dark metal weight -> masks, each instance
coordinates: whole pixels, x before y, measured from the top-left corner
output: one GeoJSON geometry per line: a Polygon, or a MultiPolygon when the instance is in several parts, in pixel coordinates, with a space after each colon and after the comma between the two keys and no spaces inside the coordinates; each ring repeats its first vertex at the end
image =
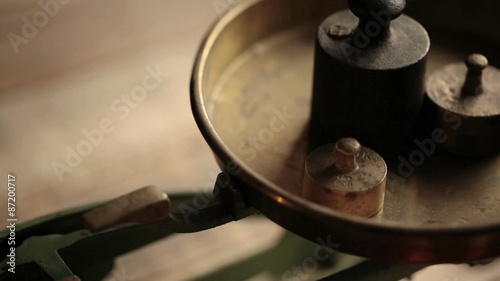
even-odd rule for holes
{"type": "Polygon", "coordinates": [[[472,54],[466,58],[465,63],[450,64],[434,72],[429,78],[426,84],[426,90],[427,94],[437,110],[435,121],[435,127],[443,130],[445,138],[444,142],[440,145],[443,150],[460,156],[471,157],[490,157],[500,154],[500,70],[492,66],[488,66],[488,59],[480,54],[472,54]]]}
{"type": "Polygon", "coordinates": [[[405,141],[410,135],[413,126],[423,103],[424,93],[423,88],[427,54],[430,46],[430,41],[426,30],[417,22],[409,17],[401,15],[405,7],[405,1],[352,1],[349,1],[351,11],[346,10],[333,14],[322,23],[317,34],[314,71],[314,79],[310,139],[310,150],[335,141],[347,136],[351,136],[377,151],[384,157],[395,157],[401,150],[405,141]]]}

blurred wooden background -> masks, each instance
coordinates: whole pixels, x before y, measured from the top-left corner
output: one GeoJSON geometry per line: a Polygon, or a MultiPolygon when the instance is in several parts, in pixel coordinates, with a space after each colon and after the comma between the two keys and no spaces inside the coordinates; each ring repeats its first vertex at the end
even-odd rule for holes
{"type": "MultiPolygon", "coordinates": [[[[5,0],[0,3],[0,170],[3,179],[10,171],[17,175],[18,220],[24,221],[62,209],[117,196],[150,184],[156,185],[169,192],[211,190],[219,170],[208,147],[196,127],[189,105],[189,81],[196,51],[209,27],[219,16],[223,9],[234,5],[234,0],[222,1],[190,0],[186,1],[156,0],[137,1],[127,0],[85,1],[80,0],[40,1],[58,5],[48,5],[48,12],[35,0],[5,0]],[[92,146],[81,160],[70,157],[71,167],[65,159],[86,137],[81,131],[94,132],[104,118],[112,121],[112,132],[103,134],[102,140],[95,135],[97,145],[92,146]],[[149,74],[148,69],[156,69],[169,75],[148,92],[143,101],[122,102],[122,96],[130,95],[134,87],[142,85],[144,78],[149,74]],[[24,28],[26,19],[37,29],[24,28]],[[117,107],[128,108],[128,115],[117,107]]],[[[273,243],[282,233],[280,228],[265,220],[251,222],[243,221],[209,232],[175,237],[157,243],[119,260],[116,272],[110,276],[109,281],[117,281],[124,272],[135,280],[185,280],[212,271],[241,257],[263,249],[273,243]],[[256,233],[261,233],[261,241],[254,239],[256,233]]],[[[1,211],[0,220],[5,221],[6,213],[1,211]]],[[[0,192],[3,206],[6,192],[0,192]]]]}
{"type": "MultiPolygon", "coordinates": [[[[237,0],[145,0],[141,1],[123,0],[86,1],[80,0],[21,0],[2,0],[0,5],[0,172],[5,179],[8,172],[17,174],[18,219],[24,221],[59,210],[103,199],[115,197],[146,185],[154,184],[169,192],[210,190],[219,171],[209,149],[198,130],[191,115],[189,100],[189,80],[196,51],[210,24],[220,16],[222,10],[235,4],[237,0]],[[157,69],[169,74],[148,92],[143,100],[128,104],[121,99],[142,83],[151,70],[157,69]],[[102,120],[110,120],[110,131],[97,140],[79,160],[69,156],[87,138],[82,131],[93,132],[98,129],[102,120]]],[[[119,281],[123,274],[133,280],[186,280],[208,273],[243,257],[259,251],[275,243],[284,231],[267,220],[243,220],[209,232],[179,236],[159,242],[119,259],[117,268],[107,281],[119,281]]],[[[6,213],[0,210],[0,220],[5,221],[6,213]]],[[[2,206],[7,192],[1,190],[2,206]]],[[[447,276],[459,276],[443,272],[447,276]]],[[[259,280],[270,280],[261,276],[259,280]]]]}

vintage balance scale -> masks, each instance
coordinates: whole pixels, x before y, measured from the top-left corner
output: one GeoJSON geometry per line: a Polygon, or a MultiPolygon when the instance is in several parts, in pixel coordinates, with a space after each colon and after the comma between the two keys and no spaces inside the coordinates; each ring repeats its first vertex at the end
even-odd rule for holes
{"type": "Polygon", "coordinates": [[[167,195],[154,187],[147,187],[110,201],[67,211],[26,223],[17,227],[16,275],[7,273],[9,259],[8,230],[2,232],[1,250],[6,259],[2,262],[0,280],[99,280],[113,268],[113,258],[172,234],[201,231],[241,219],[258,211],[279,225],[311,241],[335,241],[336,250],[373,259],[346,271],[332,275],[324,280],[398,280],[427,265],[442,263],[486,263],[500,256],[500,73],[494,66],[500,64],[500,2],[485,0],[434,1],[424,0],[407,3],[402,0],[369,1],[303,0],[248,0],[235,7],[214,25],[203,42],[195,63],[191,87],[192,109],[200,130],[214,152],[222,170],[215,185],[213,200],[203,206],[193,204],[197,194],[167,195]]]}

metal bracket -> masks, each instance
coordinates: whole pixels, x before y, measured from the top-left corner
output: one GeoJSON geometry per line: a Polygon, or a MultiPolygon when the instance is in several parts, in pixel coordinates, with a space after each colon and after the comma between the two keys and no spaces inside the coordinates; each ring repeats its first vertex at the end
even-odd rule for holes
{"type": "MultiPolygon", "coordinates": [[[[153,187],[146,187],[97,206],[83,208],[45,219],[39,219],[20,226],[19,236],[23,238],[16,250],[17,260],[16,275],[6,271],[7,259],[0,264],[0,281],[28,280],[96,280],[102,278],[112,267],[112,261],[117,257],[175,233],[188,233],[201,231],[216,227],[251,214],[255,211],[245,205],[241,191],[231,186],[227,188],[222,185],[216,184],[219,188],[219,195],[209,199],[205,206],[200,207],[193,203],[195,198],[200,194],[174,195],[169,198],[166,194],[153,187]],[[192,220],[183,220],[183,218],[193,216],[192,220]],[[182,204],[187,208],[178,208],[182,204]],[[66,222],[61,225],[55,222],[66,222]],[[23,271],[20,275],[18,271],[23,271]]],[[[8,231],[1,231],[0,242],[8,238],[8,231]]],[[[1,252],[7,252],[6,243],[2,243],[1,252]]]]}
{"type": "Polygon", "coordinates": [[[228,212],[232,214],[234,221],[239,220],[257,212],[254,208],[250,207],[245,201],[243,191],[235,185],[234,180],[227,172],[223,172],[218,175],[214,188],[214,194],[220,201],[222,205],[228,212]]]}

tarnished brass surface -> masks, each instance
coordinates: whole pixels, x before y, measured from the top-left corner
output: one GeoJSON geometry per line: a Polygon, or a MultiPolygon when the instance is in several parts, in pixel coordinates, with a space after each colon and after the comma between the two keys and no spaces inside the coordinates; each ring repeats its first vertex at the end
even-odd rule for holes
{"type": "Polygon", "coordinates": [[[306,199],[341,212],[370,218],[375,215],[382,209],[386,185],[387,167],[382,157],[372,150],[361,146],[359,142],[352,138],[344,138],[335,143],[326,145],[318,148],[309,154],[306,160],[304,172],[304,181],[302,189],[302,195],[306,199]]]}
{"type": "MultiPolygon", "coordinates": [[[[277,223],[311,240],[326,239],[337,242],[340,250],[369,257],[422,263],[459,262],[483,259],[500,256],[500,157],[480,161],[462,160],[437,152],[435,139],[416,140],[420,149],[389,164],[390,171],[383,210],[373,219],[360,218],[331,210],[301,198],[304,164],[307,148],[307,134],[310,109],[314,36],[320,20],[330,13],[346,7],[345,1],[314,0],[298,1],[272,0],[251,0],[238,7],[223,18],[212,30],[204,42],[195,65],[192,84],[192,106],[195,117],[201,130],[223,167],[236,177],[251,204],[277,223]]],[[[408,12],[428,29],[431,36],[432,45],[429,57],[428,72],[463,58],[472,49],[488,56],[492,65],[499,65],[499,56],[494,50],[499,48],[500,33],[492,24],[498,26],[500,6],[490,1],[429,1],[411,2],[408,12]],[[445,7],[448,13],[445,18],[440,11],[445,7]]]]}

